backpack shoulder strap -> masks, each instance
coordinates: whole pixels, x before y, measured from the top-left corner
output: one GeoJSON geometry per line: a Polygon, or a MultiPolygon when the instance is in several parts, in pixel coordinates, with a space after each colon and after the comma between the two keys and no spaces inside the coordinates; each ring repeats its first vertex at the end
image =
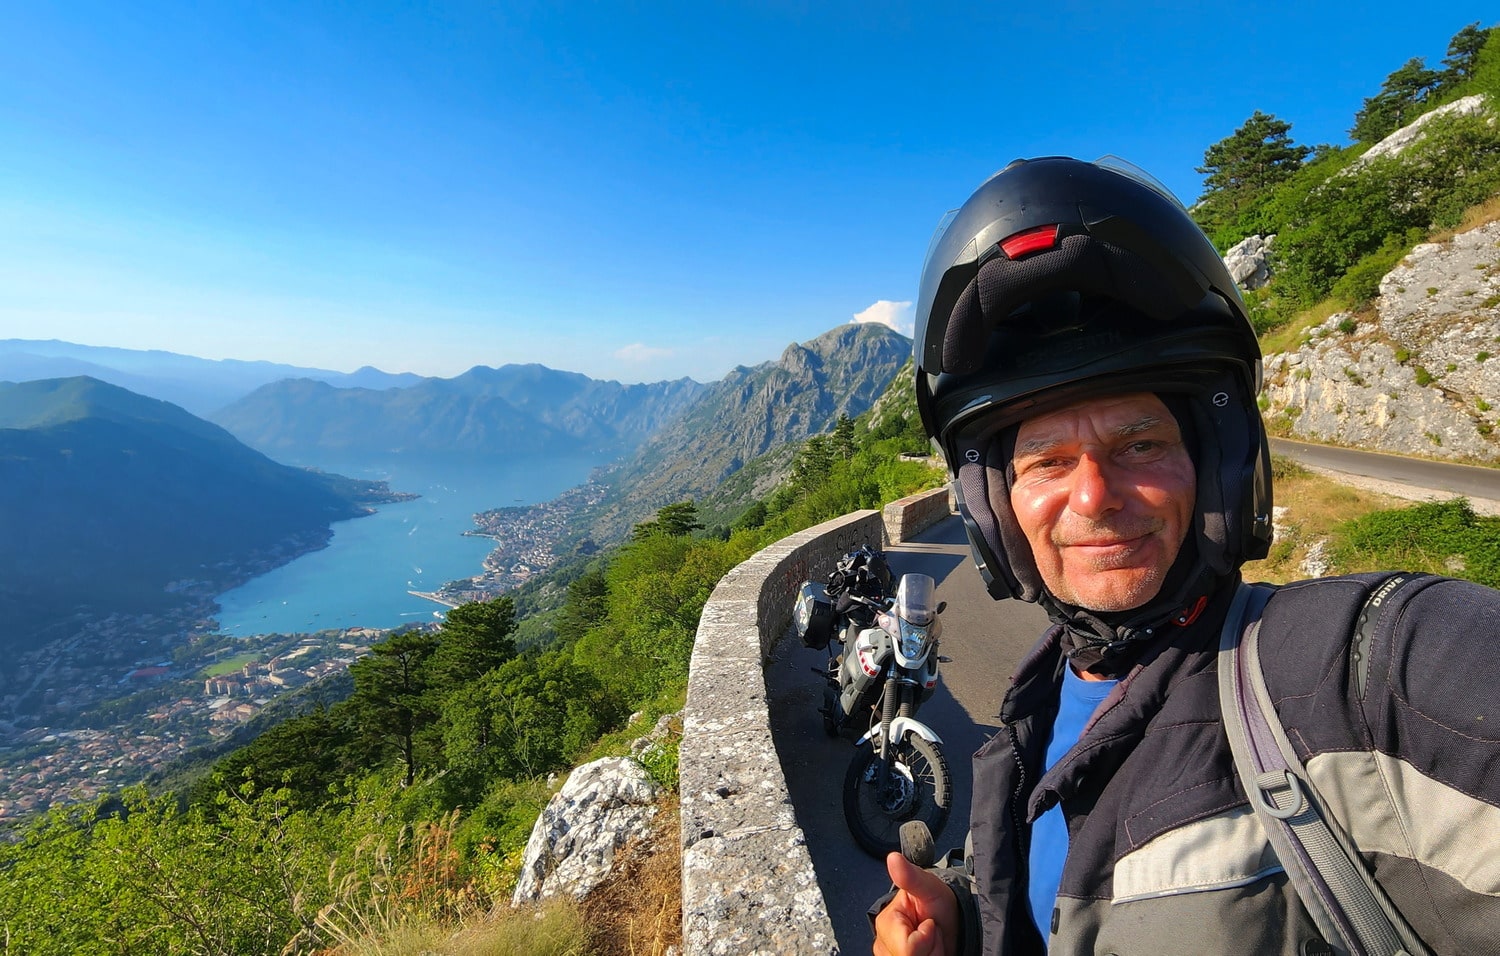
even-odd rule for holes
{"type": "Polygon", "coordinates": [[[1339,953],[1354,956],[1418,956],[1430,953],[1368,874],[1355,849],[1340,829],[1330,824],[1326,812],[1277,715],[1265,685],[1257,644],[1260,616],[1275,588],[1241,583],[1221,633],[1218,665],[1221,709],[1236,768],[1255,811],[1279,860],[1325,940],[1339,953]]]}

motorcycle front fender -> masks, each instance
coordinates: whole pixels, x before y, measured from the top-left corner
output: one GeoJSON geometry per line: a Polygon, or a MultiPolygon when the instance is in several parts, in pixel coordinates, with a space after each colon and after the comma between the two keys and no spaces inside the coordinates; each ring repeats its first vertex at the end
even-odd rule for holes
{"type": "Polygon", "coordinates": [[[912,717],[904,716],[898,716],[891,722],[890,737],[894,740],[902,740],[907,733],[913,733],[933,743],[941,744],[942,740],[936,732],[926,725],[912,717]]]}
{"type": "MultiPolygon", "coordinates": [[[[912,717],[904,716],[899,716],[891,721],[889,739],[898,741],[903,739],[907,733],[913,733],[933,743],[941,744],[942,740],[936,732],[926,725],[912,717]]],[[[879,731],[879,725],[873,727],[856,742],[856,746],[863,745],[872,739],[879,731]]]]}

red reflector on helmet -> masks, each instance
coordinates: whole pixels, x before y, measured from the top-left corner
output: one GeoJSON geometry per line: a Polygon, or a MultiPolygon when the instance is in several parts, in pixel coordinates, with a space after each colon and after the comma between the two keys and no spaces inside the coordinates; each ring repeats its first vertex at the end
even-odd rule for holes
{"type": "Polygon", "coordinates": [[[1051,249],[1056,246],[1060,226],[1055,224],[1033,228],[1017,233],[999,242],[1000,247],[1009,258],[1013,260],[1034,252],[1051,249]]]}

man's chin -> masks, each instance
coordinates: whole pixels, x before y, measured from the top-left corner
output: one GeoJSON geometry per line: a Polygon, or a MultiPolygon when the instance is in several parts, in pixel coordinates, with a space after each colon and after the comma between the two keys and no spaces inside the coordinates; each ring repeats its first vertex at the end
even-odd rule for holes
{"type": "MultiPolygon", "coordinates": [[[[1096,612],[1116,612],[1132,610],[1149,602],[1160,590],[1162,578],[1155,568],[1147,569],[1121,569],[1089,572],[1078,587],[1067,586],[1072,598],[1063,598],[1067,603],[1096,612]]],[[[1061,596],[1054,588],[1054,595],[1061,596]]]]}

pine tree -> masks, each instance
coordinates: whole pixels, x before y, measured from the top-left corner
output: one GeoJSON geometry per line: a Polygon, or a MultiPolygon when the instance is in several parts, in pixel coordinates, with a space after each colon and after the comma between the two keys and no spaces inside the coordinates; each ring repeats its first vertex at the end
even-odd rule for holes
{"type": "Polygon", "coordinates": [[[685,537],[704,527],[699,519],[695,503],[690,500],[664,506],[658,512],[655,519],[636,524],[632,530],[632,540],[638,541],[651,536],[660,534],[672,537],[685,537]]]}
{"type": "Polygon", "coordinates": [[[1291,124],[1256,110],[1232,135],[1210,146],[1204,153],[1204,164],[1196,170],[1206,175],[1203,202],[1213,202],[1230,212],[1238,211],[1252,198],[1291,176],[1312,151],[1310,147],[1295,144],[1290,136],[1291,124]]]}
{"type": "Polygon", "coordinates": [[[1472,78],[1477,60],[1489,37],[1489,31],[1480,29],[1477,21],[1461,29],[1450,41],[1447,51],[1448,55],[1442,62],[1446,69],[1442,72],[1442,85],[1446,88],[1451,88],[1472,78]]]}
{"type": "Polygon", "coordinates": [[[556,621],[555,628],[559,643],[564,646],[570,646],[607,617],[609,591],[606,577],[601,570],[591,570],[584,573],[569,584],[567,597],[556,621]]]}
{"type": "Polygon", "coordinates": [[[847,461],[853,458],[857,450],[854,421],[846,414],[840,414],[832,434],[832,452],[837,458],[847,461]]]}
{"type": "Polygon", "coordinates": [[[684,537],[704,527],[699,518],[696,504],[690,500],[664,506],[658,511],[657,520],[664,533],[674,537],[684,537]]]}
{"type": "Polygon", "coordinates": [[[514,601],[507,595],[492,600],[468,603],[448,610],[439,633],[439,639],[428,667],[428,682],[433,691],[442,695],[459,686],[473,681],[516,656],[516,646],[512,635],[515,629],[516,615],[514,601]]]}
{"type": "Polygon", "coordinates": [[[1350,130],[1350,136],[1357,142],[1366,143],[1376,142],[1410,122],[1421,112],[1421,106],[1442,81],[1442,74],[1426,68],[1423,58],[1411,58],[1400,68],[1387,76],[1378,95],[1364,100],[1364,106],[1356,115],[1354,128],[1350,130]]]}
{"type": "Polygon", "coordinates": [[[438,643],[436,635],[418,631],[407,631],[394,634],[371,647],[370,653],[351,664],[349,669],[356,685],[350,702],[356,713],[359,727],[378,747],[394,747],[403,763],[405,786],[414,782],[419,761],[417,740],[420,734],[433,723],[435,717],[428,698],[426,665],[438,643]]]}

